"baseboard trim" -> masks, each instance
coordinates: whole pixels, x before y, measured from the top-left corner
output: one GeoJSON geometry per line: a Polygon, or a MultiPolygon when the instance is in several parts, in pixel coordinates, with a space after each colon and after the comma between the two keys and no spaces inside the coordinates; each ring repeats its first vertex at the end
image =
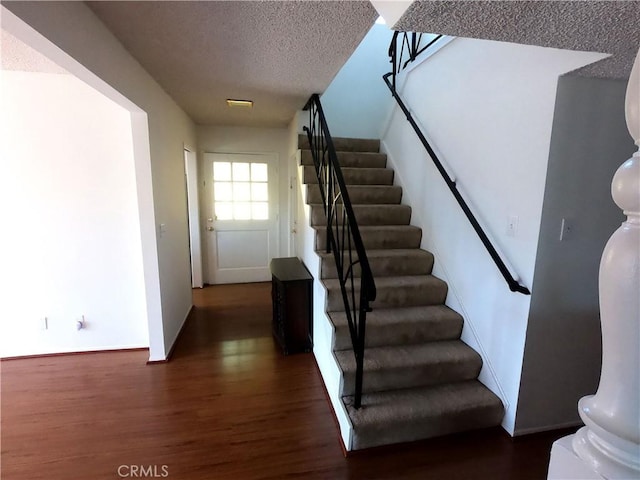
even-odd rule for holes
{"type": "Polygon", "coordinates": [[[7,361],[27,359],[49,358],[54,357],[71,356],[104,353],[134,352],[137,351],[149,351],[149,347],[134,347],[130,348],[105,349],[97,350],[76,351],[68,352],[64,352],[50,353],[16,356],[0,357],[0,361],[7,361]]]}
{"type": "Polygon", "coordinates": [[[559,424],[556,424],[539,427],[533,427],[521,429],[517,429],[514,431],[513,438],[516,438],[540,433],[544,433],[554,431],[575,429],[584,425],[580,420],[574,420],[576,421],[567,422],[559,424]]]}
{"type": "Polygon", "coordinates": [[[148,365],[150,365],[163,364],[168,363],[168,358],[160,360],[149,360],[145,363],[148,365]]]}
{"type": "Polygon", "coordinates": [[[174,351],[179,339],[183,332],[186,326],[188,320],[194,309],[194,305],[191,305],[186,315],[178,332],[175,337],[171,346],[167,354],[165,359],[159,360],[148,360],[146,365],[152,365],[168,363],[173,355],[174,351]]]}

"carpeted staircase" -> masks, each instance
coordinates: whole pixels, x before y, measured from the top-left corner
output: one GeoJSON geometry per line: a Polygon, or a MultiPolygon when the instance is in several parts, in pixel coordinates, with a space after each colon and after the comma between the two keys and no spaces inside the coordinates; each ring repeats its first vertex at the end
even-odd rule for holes
{"type": "Polygon", "coordinates": [[[376,283],[377,297],[367,318],[362,409],[352,407],[355,379],[355,362],[334,261],[332,254],[324,253],[326,222],[312,159],[306,136],[300,136],[299,143],[312,224],[316,231],[316,249],[322,260],[321,277],[327,291],[326,311],[335,329],[333,352],[342,374],[342,398],[353,426],[353,450],[432,437],[468,430],[499,425],[504,413],[501,400],[477,380],[482,364],[481,356],[460,340],[463,318],[446,306],[447,284],[431,274],[434,259],[431,253],[420,249],[422,230],[410,225],[411,207],[401,204],[402,188],[393,185],[394,170],[386,168],[386,155],[379,153],[379,140],[333,139],[376,283]]]}

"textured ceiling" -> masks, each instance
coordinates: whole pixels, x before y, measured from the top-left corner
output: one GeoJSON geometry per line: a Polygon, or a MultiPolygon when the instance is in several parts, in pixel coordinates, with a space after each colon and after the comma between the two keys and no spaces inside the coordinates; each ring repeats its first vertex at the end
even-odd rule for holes
{"type": "Polygon", "coordinates": [[[0,30],[0,66],[2,70],[20,71],[46,73],[68,74],[69,72],[50,60],[41,53],[30,47],[4,30],[0,30]]]}
{"type": "Polygon", "coordinates": [[[86,3],[127,49],[190,116],[198,124],[261,126],[285,126],[297,111],[302,108],[312,93],[322,93],[373,24],[378,14],[368,1],[152,1],[130,2],[106,1],[86,3]],[[253,109],[230,109],[225,102],[227,98],[250,99],[255,102],[253,109]]]}
{"type": "Polygon", "coordinates": [[[533,1],[527,0],[505,1],[481,1],[449,0],[445,1],[415,1],[393,27],[397,30],[436,33],[462,37],[477,38],[566,49],[611,53],[612,57],[581,69],[579,73],[583,75],[610,78],[625,78],[629,76],[634,59],[640,45],[640,1],[633,0],[619,1],[533,1]]]}

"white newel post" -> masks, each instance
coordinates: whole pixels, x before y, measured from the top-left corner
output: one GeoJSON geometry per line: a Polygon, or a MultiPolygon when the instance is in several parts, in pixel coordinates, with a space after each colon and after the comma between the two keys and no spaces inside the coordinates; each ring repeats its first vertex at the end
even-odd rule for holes
{"type": "MultiPolygon", "coordinates": [[[[556,441],[552,449],[548,478],[553,480],[580,479],[640,479],[640,149],[616,171],[612,184],[612,197],[628,218],[610,238],[602,255],[599,277],[599,291],[602,331],[602,369],[597,394],[584,397],[578,402],[578,411],[585,425],[577,433],[556,441]]],[[[636,144],[640,147],[640,51],[634,63],[626,94],[626,119],[629,130],[636,144]]]]}

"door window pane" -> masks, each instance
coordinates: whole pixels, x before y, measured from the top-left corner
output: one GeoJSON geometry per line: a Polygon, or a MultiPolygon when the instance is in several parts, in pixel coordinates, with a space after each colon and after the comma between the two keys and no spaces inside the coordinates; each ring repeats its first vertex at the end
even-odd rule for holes
{"type": "Polygon", "coordinates": [[[233,200],[232,189],[232,182],[214,182],[214,197],[216,202],[221,201],[229,201],[233,200]]]}
{"type": "Polygon", "coordinates": [[[251,184],[248,182],[234,182],[233,187],[233,198],[234,202],[243,201],[241,202],[246,202],[251,200],[251,184]]]}
{"type": "Polygon", "coordinates": [[[231,174],[231,162],[214,162],[213,165],[214,172],[213,173],[215,181],[232,181],[231,174]]]}
{"type": "Polygon", "coordinates": [[[251,163],[251,182],[267,182],[268,178],[268,171],[266,163],[251,163]]]}
{"type": "Polygon", "coordinates": [[[215,202],[215,215],[218,220],[233,220],[234,216],[233,203],[229,202],[215,202]]]}
{"type": "Polygon", "coordinates": [[[269,220],[268,167],[268,163],[232,162],[213,162],[213,169],[214,207],[216,218],[220,220],[269,220]]]}
{"type": "Polygon", "coordinates": [[[233,181],[236,182],[242,181],[243,182],[247,182],[251,180],[250,175],[250,163],[243,163],[235,162],[232,164],[233,174],[233,181]]]}

